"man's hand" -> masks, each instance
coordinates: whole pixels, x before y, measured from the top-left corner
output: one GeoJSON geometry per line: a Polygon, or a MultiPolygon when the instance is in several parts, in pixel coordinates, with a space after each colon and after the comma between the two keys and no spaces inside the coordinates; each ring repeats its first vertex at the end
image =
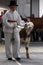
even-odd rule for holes
{"type": "Polygon", "coordinates": [[[12,28],[16,28],[17,26],[16,25],[12,28]]]}

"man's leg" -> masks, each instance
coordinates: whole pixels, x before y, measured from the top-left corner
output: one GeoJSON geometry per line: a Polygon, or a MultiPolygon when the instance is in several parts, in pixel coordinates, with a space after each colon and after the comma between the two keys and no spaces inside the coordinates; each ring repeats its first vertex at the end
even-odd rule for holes
{"type": "Polygon", "coordinates": [[[13,57],[16,58],[20,58],[20,41],[19,32],[15,32],[14,35],[14,40],[15,38],[14,43],[13,45],[12,43],[13,53],[13,57]]]}
{"type": "Polygon", "coordinates": [[[11,33],[4,33],[5,37],[5,46],[6,54],[7,58],[12,58],[11,49],[11,33]]]}

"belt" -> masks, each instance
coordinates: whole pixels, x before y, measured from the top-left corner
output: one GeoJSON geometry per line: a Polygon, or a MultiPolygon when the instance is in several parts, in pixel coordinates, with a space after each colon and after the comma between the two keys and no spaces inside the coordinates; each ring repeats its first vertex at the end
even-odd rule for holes
{"type": "Polygon", "coordinates": [[[13,23],[18,21],[12,20],[8,20],[8,22],[12,22],[13,23]]]}

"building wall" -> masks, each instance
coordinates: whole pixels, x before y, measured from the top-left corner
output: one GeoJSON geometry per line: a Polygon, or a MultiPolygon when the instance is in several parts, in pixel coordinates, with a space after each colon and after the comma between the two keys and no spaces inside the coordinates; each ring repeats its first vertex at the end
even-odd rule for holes
{"type": "Polygon", "coordinates": [[[39,0],[32,0],[32,15],[33,13],[35,17],[39,17],[39,0]]]}
{"type": "Polygon", "coordinates": [[[22,17],[30,17],[30,0],[17,0],[18,5],[19,5],[17,9],[19,13],[22,17]]]}
{"type": "Polygon", "coordinates": [[[39,17],[39,0],[17,0],[18,6],[19,4],[17,11],[18,9],[19,14],[23,17],[30,17],[30,15],[34,14],[35,17],[39,17]],[[31,3],[30,4],[30,2],[31,2],[31,3]]]}
{"type": "Polygon", "coordinates": [[[40,0],[39,3],[39,16],[41,17],[43,14],[43,0],[40,0]]]}

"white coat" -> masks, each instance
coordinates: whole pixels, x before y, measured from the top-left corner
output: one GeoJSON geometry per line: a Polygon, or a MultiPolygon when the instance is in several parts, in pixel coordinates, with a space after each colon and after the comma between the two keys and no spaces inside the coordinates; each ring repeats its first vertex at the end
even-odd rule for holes
{"type": "Polygon", "coordinates": [[[4,30],[5,40],[5,44],[6,54],[7,58],[11,58],[12,56],[12,53],[13,55],[14,58],[20,57],[20,41],[19,32],[17,27],[18,25],[23,26],[25,25],[24,21],[22,21],[20,16],[16,10],[13,12],[9,10],[10,11],[7,11],[5,15],[2,17],[3,21],[4,30]],[[15,38],[14,43],[13,45],[11,41],[13,31],[13,27],[16,26],[16,28],[14,28],[14,40],[15,38]],[[16,20],[18,22],[10,23],[8,22],[8,20],[16,20]],[[11,43],[12,45],[12,50],[13,54],[12,52],[11,54],[11,43]]]}

